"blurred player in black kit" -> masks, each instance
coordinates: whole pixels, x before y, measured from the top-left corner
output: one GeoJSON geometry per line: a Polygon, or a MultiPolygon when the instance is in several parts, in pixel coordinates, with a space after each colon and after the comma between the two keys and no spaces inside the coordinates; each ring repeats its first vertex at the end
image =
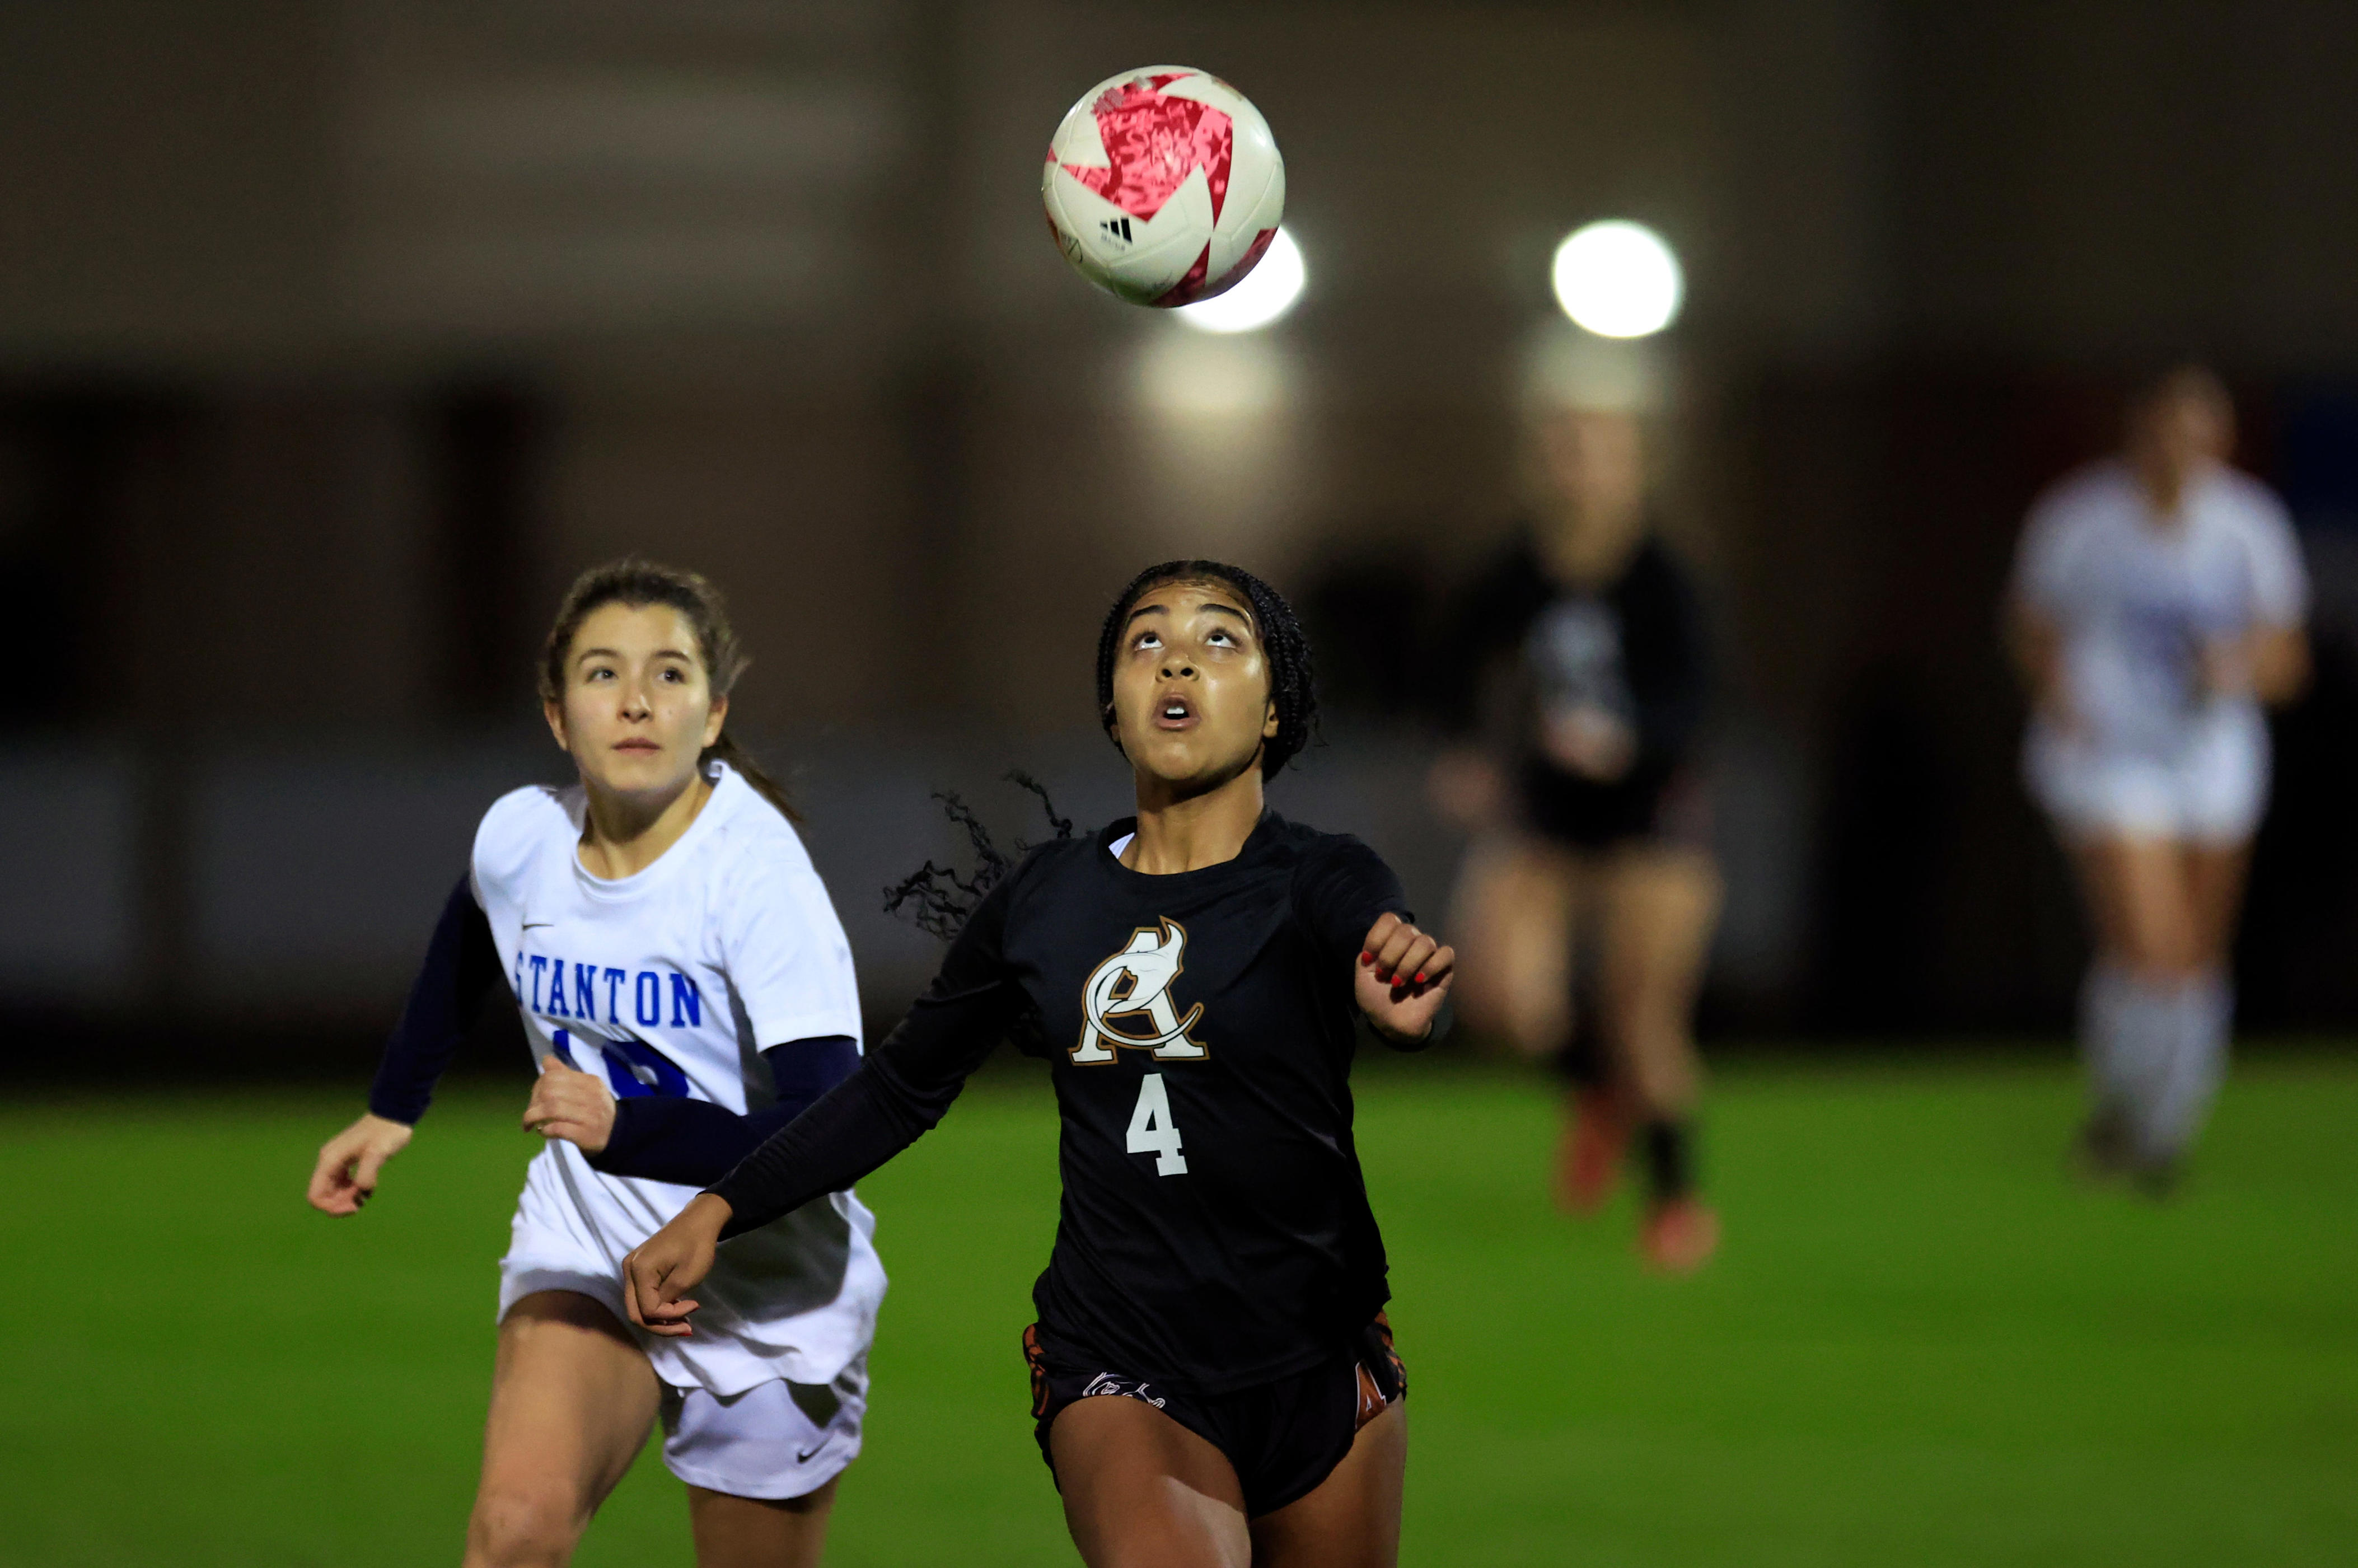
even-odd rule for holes
{"type": "Polygon", "coordinates": [[[1037,1433],[1082,1557],[1091,1564],[1386,1565],[1396,1562],[1406,1452],[1403,1377],[1384,1316],[1387,1263],[1355,1152],[1348,1075],[1360,1021],[1400,1049],[1429,1044],[1454,973],[1455,953],[1413,925],[1393,872],[1362,842],[1290,823],[1264,807],[1263,785],[1308,740],[1314,708],[1309,648],[1285,600],[1250,574],[1218,563],[1180,560],[1142,572],[1113,603],[1099,642],[1097,679],[1101,721],[1133,769],[1138,816],[1040,847],[995,880],[959,927],[937,979],[859,1072],[760,1149],[627,1260],[633,1317],[657,1335],[686,1335],[717,1243],[874,1169],[936,1124],[1000,1038],[1010,1033],[1050,1058],[1062,1120],[1060,1226],[1026,1338],[1037,1433]]]}
{"type": "Polygon", "coordinates": [[[1634,416],[1538,397],[1528,417],[1535,513],[1467,591],[1450,622],[1436,665],[1436,709],[1453,741],[1433,772],[1435,803],[1475,834],[1451,916],[1477,958],[1466,966],[1458,1001],[1469,1025],[1506,1035],[1523,1054],[1558,1063],[1573,1081],[1555,1180],[1560,1202],[1577,1214],[1602,1206],[1634,1133],[1649,1184],[1640,1248],[1654,1265],[1677,1272],[1699,1267],[1717,1246],[1717,1218],[1695,1195],[1692,1122],[1701,1081],[1690,1019],[1721,895],[1693,752],[1708,697],[1708,665],[1698,600],[1686,570],[1649,525],[1641,433],[1634,416]],[[1574,1003],[1582,927],[1594,931],[1595,1038],[1575,1037],[1574,1003]]]}

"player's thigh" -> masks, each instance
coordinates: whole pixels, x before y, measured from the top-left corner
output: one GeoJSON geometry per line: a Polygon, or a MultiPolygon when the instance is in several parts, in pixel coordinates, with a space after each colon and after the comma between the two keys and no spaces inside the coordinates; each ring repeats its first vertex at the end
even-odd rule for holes
{"type": "Polygon", "coordinates": [[[2190,844],[2184,853],[2184,868],[2191,907],[2197,962],[2205,967],[2220,967],[2226,962],[2246,881],[2250,848],[2248,840],[2190,844]]]}
{"type": "Polygon", "coordinates": [[[1699,985],[1722,901],[1722,881],[1715,864],[1705,850],[1641,843],[1627,847],[1609,858],[1599,870],[1598,895],[1602,928],[1599,955],[1601,977],[1608,994],[1622,1007],[1665,1009],[1682,1014],[1699,985]]]}
{"type": "Polygon", "coordinates": [[[838,1482],[831,1478],[815,1491],[797,1498],[783,1499],[748,1498],[688,1485],[691,1524],[698,1568],[816,1568],[821,1560],[838,1482]]]}
{"type": "Polygon", "coordinates": [[[1398,1559],[1407,1451],[1405,1401],[1396,1400],[1359,1429],[1349,1454],[1317,1487],[1292,1504],[1251,1522],[1256,1568],[1392,1568],[1398,1559]]]}
{"type": "Polygon", "coordinates": [[[585,1295],[552,1291],[527,1295],[510,1309],[500,1328],[481,1476],[470,1526],[467,1562],[477,1565],[559,1560],[598,1506],[625,1474],[654,1425],[661,1387],[644,1351],[605,1307],[585,1295]]]}
{"type": "Polygon", "coordinates": [[[2185,847],[2174,838],[2155,835],[2085,835],[2072,844],[2072,859],[2101,946],[2111,958],[2140,972],[2172,974],[2192,966],[2198,941],[2196,915],[2185,847]]]}
{"type": "Polygon", "coordinates": [[[1253,1559],[1241,1487],[1228,1461],[1215,1445],[1145,1401],[1121,1397],[1095,1397],[1077,1400],[1058,1413],[1050,1430],[1051,1453],[1071,1535],[1087,1568],[1248,1568],[1253,1559]]]}
{"type": "Polygon", "coordinates": [[[1477,1028],[1507,1032],[1526,1051],[1546,1050],[1568,1026],[1574,918],[1578,897],[1578,865],[1572,856],[1524,835],[1495,835],[1470,849],[1452,905],[1449,936],[1461,957],[1455,992],[1461,1012],[1477,1028]]]}
{"type": "Polygon", "coordinates": [[[1448,932],[1460,951],[1460,964],[1454,993],[1461,1013],[1477,1028],[1505,1028],[1506,1004],[1502,985],[1509,967],[1497,957],[1515,929],[1522,873],[1517,839],[1509,835],[1494,833],[1479,836],[1468,845],[1454,885],[1446,918],[1448,932]]]}

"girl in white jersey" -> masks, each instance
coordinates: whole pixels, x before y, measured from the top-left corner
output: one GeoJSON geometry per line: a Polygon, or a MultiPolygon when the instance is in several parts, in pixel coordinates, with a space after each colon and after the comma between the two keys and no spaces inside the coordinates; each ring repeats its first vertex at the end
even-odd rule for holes
{"type": "Polygon", "coordinates": [[[2233,1013],[2227,963],[2250,845],[2268,794],[2269,744],[2262,708],[2293,697],[2306,680],[2306,578],[2296,536],[2281,503],[2261,482],[2227,466],[2234,418],[2224,387],[2206,371],[2185,367],[2152,384],[2132,407],[2126,452],[2067,477],[2035,504],[2020,546],[2010,601],[2014,648],[2035,706],[2026,748],[2026,777],[2071,854],[2094,929],[2096,957],[2083,989],[2081,1028],[2094,1101],[2082,1152],[2098,1172],[2130,1173],[2150,1191],[2167,1190],[2223,1076],[2233,1013]]]}
{"type": "Polygon", "coordinates": [[[706,1568],[817,1563],[838,1476],[860,1450],[866,1353],[886,1281],[871,1242],[874,1221],[848,1190],[820,1197],[731,1246],[694,1339],[655,1338],[626,1325],[621,1260],[747,1152],[856,1066],[860,1023],[851,959],[840,926],[775,788],[723,735],[730,688],[745,662],[715,589],[695,574],[625,560],[586,573],[568,593],[544,652],[540,679],[547,723],[579,771],[576,786],[514,791],[488,811],[362,1118],[321,1150],[308,1197],[328,1214],[355,1214],[410,1132],[481,1000],[503,982],[513,992],[541,1072],[524,1121],[549,1141],[531,1164],[501,1271],[500,1331],[482,1472],[463,1558],[469,1568],[565,1563],[594,1511],[662,1421],[666,1465],[687,1484],[698,1562],[706,1568]]]}

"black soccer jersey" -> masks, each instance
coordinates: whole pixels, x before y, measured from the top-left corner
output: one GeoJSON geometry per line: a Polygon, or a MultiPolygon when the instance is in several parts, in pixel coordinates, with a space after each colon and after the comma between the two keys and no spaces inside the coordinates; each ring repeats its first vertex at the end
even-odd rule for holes
{"type": "Polygon", "coordinates": [[[1658,536],[1645,538],[1615,580],[1588,590],[1555,583],[1528,533],[1519,533],[1466,592],[1451,621],[1433,665],[1435,706],[1445,729],[1468,736],[1487,723],[1513,731],[1489,738],[1505,741],[1515,754],[1528,826],[1580,844],[1652,832],[1664,793],[1693,760],[1710,697],[1711,664],[1700,600],[1687,569],[1658,536]],[[1627,774],[1604,782],[1568,771],[1551,760],[1537,741],[1542,715],[1558,705],[1597,707],[1631,726],[1638,750],[1627,774]],[[1507,713],[1484,713],[1485,676],[1502,663],[1512,665],[1507,713]]]}
{"type": "Polygon", "coordinates": [[[1110,851],[1132,824],[1036,849],[976,908],[927,992],[856,1074],[712,1189],[732,1206],[731,1234],[857,1180],[934,1125],[998,1040],[1009,1033],[1050,1059],[1062,1119],[1060,1223],[1052,1258],[1033,1293],[1044,1334],[1109,1367],[1215,1394],[1298,1373],[1349,1346],[1388,1297],[1384,1253],[1355,1152],[1348,1074],[1357,1031],[1353,974],[1367,930],[1384,911],[1408,915],[1397,877],[1366,844],[1265,815],[1234,860],[1182,873],[1152,876],[1125,869],[1110,851]]]}

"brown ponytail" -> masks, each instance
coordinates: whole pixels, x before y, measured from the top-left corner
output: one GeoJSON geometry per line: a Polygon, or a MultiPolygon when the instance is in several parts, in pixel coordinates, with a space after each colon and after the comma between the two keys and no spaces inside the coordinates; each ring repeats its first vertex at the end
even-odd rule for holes
{"type": "MultiPolygon", "coordinates": [[[[727,697],[750,661],[727,614],[724,598],[717,587],[699,574],[633,557],[606,563],[583,572],[566,592],[544,645],[538,669],[538,693],[546,702],[561,702],[566,665],[572,643],[587,616],[607,604],[619,602],[634,609],[658,604],[673,608],[690,622],[713,695],[727,697]]],[[[708,779],[714,762],[725,762],[791,822],[803,821],[784,791],[725,729],[699,756],[698,767],[708,779]]]]}

